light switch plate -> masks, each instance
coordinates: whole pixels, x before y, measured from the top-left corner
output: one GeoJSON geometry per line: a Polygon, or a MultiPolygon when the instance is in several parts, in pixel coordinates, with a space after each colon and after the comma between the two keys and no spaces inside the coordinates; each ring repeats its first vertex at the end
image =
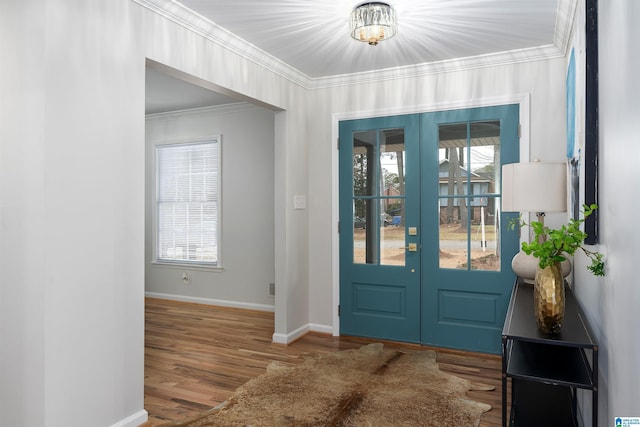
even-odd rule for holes
{"type": "Polygon", "coordinates": [[[303,195],[294,195],[294,209],[301,210],[306,209],[306,197],[303,195]]]}

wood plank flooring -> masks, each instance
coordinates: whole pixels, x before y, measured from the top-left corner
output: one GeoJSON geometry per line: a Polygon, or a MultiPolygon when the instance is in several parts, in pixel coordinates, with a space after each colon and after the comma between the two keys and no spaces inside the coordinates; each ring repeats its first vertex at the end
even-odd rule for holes
{"type": "MultiPolygon", "coordinates": [[[[274,360],[291,364],[299,363],[303,354],[317,352],[330,352],[359,347],[368,343],[381,341],[351,337],[337,337],[311,332],[290,345],[272,344],[274,313],[211,306],[148,298],[146,302],[145,327],[145,408],[149,414],[149,421],[142,426],[149,427],[191,416],[210,409],[227,399],[236,388],[265,371],[267,365],[274,360]]],[[[480,427],[501,426],[501,360],[499,356],[442,349],[435,349],[441,370],[475,381],[496,386],[495,391],[472,391],[467,394],[472,399],[490,404],[493,409],[482,416],[480,427]]],[[[416,350],[429,347],[385,341],[385,347],[416,350]]]]}

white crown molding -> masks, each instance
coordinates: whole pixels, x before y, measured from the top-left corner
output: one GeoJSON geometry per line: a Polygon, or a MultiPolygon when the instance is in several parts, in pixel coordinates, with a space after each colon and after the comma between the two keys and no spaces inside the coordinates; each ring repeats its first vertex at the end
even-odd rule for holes
{"type": "Polygon", "coordinates": [[[259,66],[263,67],[288,80],[305,88],[310,77],[292,67],[218,25],[188,8],[172,0],[130,0],[197,34],[230,51],[254,63],[259,66]]]}
{"type": "Polygon", "coordinates": [[[559,0],[558,4],[558,8],[556,16],[556,23],[554,35],[554,43],[565,55],[569,52],[571,44],[573,28],[577,11],[577,0],[559,0]]]}
{"type": "Polygon", "coordinates": [[[308,89],[317,89],[355,84],[376,82],[399,79],[413,78],[422,76],[471,70],[475,69],[509,65],[520,63],[558,58],[565,54],[554,45],[548,45],[539,47],[509,51],[465,58],[441,61],[388,69],[365,72],[354,74],[325,77],[311,80],[308,89]]]}
{"type": "Polygon", "coordinates": [[[299,86],[310,90],[417,77],[428,75],[461,71],[558,58],[565,56],[568,49],[577,0],[559,0],[554,44],[543,46],[450,60],[350,74],[312,78],[214,23],[174,0],[130,0],[197,34],[259,66],[263,67],[299,86]]]}

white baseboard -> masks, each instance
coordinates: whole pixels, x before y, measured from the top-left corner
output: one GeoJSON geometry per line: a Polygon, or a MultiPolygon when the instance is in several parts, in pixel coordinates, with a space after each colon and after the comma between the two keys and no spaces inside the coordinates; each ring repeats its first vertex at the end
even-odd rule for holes
{"type": "Polygon", "coordinates": [[[331,335],[333,334],[333,327],[328,325],[315,324],[313,323],[309,325],[309,330],[315,332],[323,333],[331,335]]]}
{"type": "Polygon", "coordinates": [[[294,341],[303,336],[310,331],[309,324],[302,326],[291,332],[287,334],[274,333],[271,340],[275,343],[284,344],[288,344],[294,341]]]}
{"type": "Polygon", "coordinates": [[[195,297],[171,294],[152,292],[145,292],[146,297],[177,301],[197,303],[202,304],[226,307],[247,309],[252,310],[274,312],[275,310],[273,305],[258,304],[241,302],[222,300],[199,297],[195,297]]]}
{"type": "Polygon", "coordinates": [[[329,334],[332,334],[333,330],[331,326],[326,325],[314,324],[308,324],[302,326],[291,332],[287,334],[274,333],[272,337],[272,342],[280,344],[289,344],[305,335],[306,334],[311,331],[329,334]]]}
{"type": "Polygon", "coordinates": [[[272,341],[273,343],[282,344],[289,344],[288,336],[285,334],[274,333],[272,336],[272,341]]]}
{"type": "Polygon", "coordinates": [[[112,427],[137,427],[144,423],[148,420],[148,412],[144,409],[110,426],[112,427]]]}

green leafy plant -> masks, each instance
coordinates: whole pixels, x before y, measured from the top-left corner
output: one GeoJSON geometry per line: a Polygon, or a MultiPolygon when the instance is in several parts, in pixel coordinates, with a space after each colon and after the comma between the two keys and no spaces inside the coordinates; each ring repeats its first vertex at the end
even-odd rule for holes
{"type": "Polygon", "coordinates": [[[535,240],[529,243],[525,242],[522,243],[522,249],[526,254],[531,255],[539,259],[539,264],[540,268],[545,268],[557,262],[565,261],[567,255],[573,256],[578,249],[582,250],[591,260],[591,264],[587,267],[595,276],[604,276],[604,262],[602,253],[591,251],[582,246],[587,234],[580,229],[581,225],[587,217],[591,215],[598,207],[596,204],[586,205],[583,205],[583,218],[577,220],[572,218],[567,225],[563,225],[560,229],[551,229],[536,221],[529,224],[520,219],[510,225],[530,226],[534,232],[535,236],[535,240]]]}

